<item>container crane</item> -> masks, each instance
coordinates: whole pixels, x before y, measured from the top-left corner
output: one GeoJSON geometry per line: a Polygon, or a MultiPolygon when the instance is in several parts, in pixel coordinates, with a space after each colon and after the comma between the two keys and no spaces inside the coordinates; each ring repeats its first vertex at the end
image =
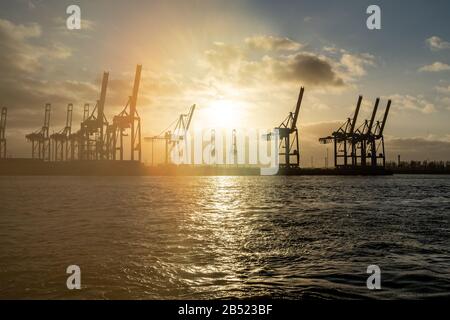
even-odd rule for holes
{"type": "Polygon", "coordinates": [[[324,137],[319,139],[319,142],[323,144],[334,142],[334,161],[336,167],[347,167],[349,164],[349,160],[351,161],[352,165],[356,165],[356,139],[354,133],[355,128],[363,97],[359,96],[356,108],[354,113],[353,118],[347,118],[347,120],[337,131],[333,132],[331,136],[324,137]],[[342,158],[344,162],[342,165],[339,161],[342,158]]]}
{"type": "Polygon", "coordinates": [[[3,107],[1,111],[0,126],[0,159],[6,159],[6,147],[7,149],[6,137],[5,133],[6,129],[7,111],[7,107],[3,107]]]}
{"type": "Polygon", "coordinates": [[[375,120],[380,100],[379,98],[376,99],[370,120],[366,120],[359,128],[355,130],[356,123],[362,100],[362,96],[359,96],[357,106],[353,118],[349,118],[337,131],[333,132],[331,136],[320,138],[319,142],[325,144],[334,142],[334,159],[336,167],[347,168],[354,168],[358,166],[367,167],[367,159],[370,159],[371,167],[379,167],[378,160],[382,160],[381,166],[385,168],[385,153],[383,132],[392,100],[388,100],[384,115],[382,120],[375,123],[375,120]],[[343,159],[343,163],[338,160],[343,159]],[[360,149],[360,155],[357,154],[360,149]],[[357,162],[360,157],[360,163],[357,162]]]}
{"type": "Polygon", "coordinates": [[[140,163],[142,157],[141,142],[141,120],[137,110],[137,102],[142,66],[137,64],[132,93],[124,109],[117,115],[113,118],[113,123],[107,127],[106,135],[107,139],[106,146],[108,157],[108,159],[116,160],[116,153],[118,150],[120,160],[123,160],[124,148],[123,137],[128,135],[125,132],[130,128],[130,158],[133,162],[137,153],[137,159],[140,163]],[[117,142],[120,145],[117,147],[117,142]]]}
{"type": "Polygon", "coordinates": [[[56,161],[61,161],[68,160],[69,156],[69,139],[71,134],[72,118],[73,108],[73,104],[69,103],[67,107],[66,119],[66,123],[65,127],[58,132],[51,135],[50,137],[53,142],[53,154],[54,152],[53,159],[56,161]]]}
{"type": "MultiPolygon", "coordinates": [[[[70,147],[70,160],[80,160],[81,158],[81,154],[84,152],[82,151],[83,145],[83,134],[82,130],[78,130],[78,131],[69,135],[70,147]]],[[[83,108],[83,114],[82,123],[89,117],[90,113],[89,114],[90,104],[86,103],[83,108]]]]}
{"type": "Polygon", "coordinates": [[[361,166],[367,166],[367,158],[371,158],[371,152],[367,149],[371,147],[371,142],[373,137],[372,130],[378,108],[379,103],[381,98],[377,98],[374,106],[370,120],[366,119],[363,123],[355,132],[357,147],[360,151],[360,162],[361,166]]]}
{"type": "Polygon", "coordinates": [[[32,158],[47,161],[51,161],[51,147],[49,133],[51,107],[52,105],[48,102],[45,107],[44,125],[41,129],[30,134],[26,135],[26,139],[32,143],[32,158]]]}
{"type": "MultiPolygon", "coordinates": [[[[278,130],[280,141],[280,149],[279,156],[284,157],[284,163],[280,163],[280,167],[294,167],[298,168],[300,164],[300,160],[299,143],[298,133],[297,122],[302,101],[304,92],[304,87],[301,86],[294,112],[290,112],[288,116],[280,125],[281,126],[274,128],[278,130]],[[291,161],[293,156],[294,158],[294,162],[291,161]],[[293,135],[292,141],[291,139],[291,135],[293,135]]],[[[272,138],[270,133],[264,136],[269,140],[272,138]]]]}
{"type": "Polygon", "coordinates": [[[169,163],[169,153],[176,145],[182,141],[188,142],[186,140],[186,135],[190,127],[196,106],[195,104],[190,107],[189,111],[185,114],[181,114],[178,119],[171,123],[168,128],[162,131],[159,135],[151,137],[145,137],[144,140],[146,141],[150,141],[152,145],[152,166],[153,164],[153,153],[154,141],[159,140],[163,140],[165,143],[165,159],[164,161],[166,165],[169,163]],[[168,129],[172,127],[175,124],[173,131],[168,129]]]}
{"type": "Polygon", "coordinates": [[[80,158],[82,160],[93,160],[104,159],[105,157],[104,139],[105,129],[108,125],[108,122],[104,114],[105,101],[109,74],[108,72],[104,72],[102,82],[100,97],[90,116],[81,123],[80,135],[81,139],[80,158]]]}
{"type": "Polygon", "coordinates": [[[384,134],[384,130],[391,105],[391,100],[388,100],[383,118],[381,122],[377,120],[373,135],[371,143],[370,153],[371,161],[372,166],[378,166],[378,159],[381,159],[383,168],[386,163],[385,153],[384,134]]]}

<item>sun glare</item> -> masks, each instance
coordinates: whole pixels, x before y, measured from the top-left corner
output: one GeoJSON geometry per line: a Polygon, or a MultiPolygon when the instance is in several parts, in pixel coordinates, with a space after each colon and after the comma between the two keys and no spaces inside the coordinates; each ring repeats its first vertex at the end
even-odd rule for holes
{"type": "Polygon", "coordinates": [[[230,100],[218,100],[211,103],[205,111],[205,118],[207,122],[207,127],[226,128],[235,128],[239,117],[238,110],[238,104],[230,100]]]}

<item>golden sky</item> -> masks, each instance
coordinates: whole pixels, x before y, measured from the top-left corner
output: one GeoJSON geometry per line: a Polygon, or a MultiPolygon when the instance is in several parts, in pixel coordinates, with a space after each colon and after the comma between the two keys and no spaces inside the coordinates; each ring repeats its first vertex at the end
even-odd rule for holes
{"type": "Polygon", "coordinates": [[[136,63],[143,64],[142,83],[137,107],[143,119],[143,131],[146,136],[157,134],[195,103],[197,107],[192,127],[272,128],[280,123],[294,107],[300,85],[306,88],[299,120],[304,164],[310,164],[310,157],[316,158],[317,165],[322,165],[326,147],[318,144],[318,137],[329,134],[352,113],[359,94],[364,96],[361,120],[368,117],[376,97],[381,97],[383,107],[389,97],[393,100],[392,111],[386,129],[388,158],[395,159],[399,152],[406,159],[450,160],[450,71],[450,33],[447,4],[432,4],[425,13],[418,4],[413,3],[408,18],[400,5],[382,3],[383,30],[369,32],[365,25],[365,2],[349,1],[341,5],[318,1],[176,1],[78,1],[82,16],[82,30],[68,30],[65,25],[67,15],[64,11],[71,1],[32,0],[0,3],[0,88],[1,104],[9,108],[8,129],[9,153],[23,157],[30,151],[23,136],[41,126],[45,102],[52,102],[52,131],[58,131],[64,124],[66,104],[75,103],[74,129],[78,129],[83,103],[95,104],[98,94],[102,71],[111,72],[105,109],[109,119],[122,109],[130,95],[136,63]],[[420,27],[413,21],[425,21],[420,27]]]}

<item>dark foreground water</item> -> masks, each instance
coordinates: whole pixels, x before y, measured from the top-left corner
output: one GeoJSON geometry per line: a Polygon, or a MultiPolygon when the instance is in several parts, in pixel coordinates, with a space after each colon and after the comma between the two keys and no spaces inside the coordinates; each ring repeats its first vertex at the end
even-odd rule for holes
{"type": "Polygon", "coordinates": [[[0,177],[0,298],[51,298],[172,299],[272,297],[333,299],[364,298],[422,298],[450,296],[450,176],[395,176],[370,178],[360,177],[0,177]],[[69,291],[66,287],[66,267],[73,264],[80,266],[82,289],[69,291]],[[381,268],[381,290],[376,292],[366,289],[367,266],[373,264],[381,268]]]}

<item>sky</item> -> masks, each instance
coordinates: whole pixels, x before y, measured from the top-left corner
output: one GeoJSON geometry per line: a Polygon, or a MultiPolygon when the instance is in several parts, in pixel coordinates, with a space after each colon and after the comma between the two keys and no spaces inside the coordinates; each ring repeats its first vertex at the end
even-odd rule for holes
{"type": "MultiPolygon", "coordinates": [[[[144,65],[138,103],[145,136],[158,134],[195,103],[197,107],[192,124],[193,128],[272,128],[280,124],[295,105],[300,85],[306,88],[299,119],[302,164],[308,166],[313,158],[316,166],[323,165],[326,146],[318,144],[319,137],[328,135],[352,115],[359,95],[364,96],[360,121],[369,117],[376,97],[381,97],[382,112],[388,99],[392,99],[392,107],[385,130],[388,159],[396,159],[399,153],[404,160],[450,160],[450,1],[278,1],[254,0],[230,1],[196,0],[163,1],[115,0],[78,1],[52,0],[18,0],[0,2],[0,106],[8,107],[7,139],[9,156],[30,157],[31,149],[24,136],[42,126],[45,103],[52,102],[51,133],[64,127],[66,104],[74,103],[74,130],[78,129],[84,103],[94,104],[98,98],[102,73],[107,70],[110,74],[105,111],[109,120],[124,107],[131,92],[136,63],[144,65]],[[66,26],[66,8],[74,3],[81,8],[81,30],[69,30],[66,26]],[[381,7],[381,30],[368,30],[366,9],[371,3],[381,7]]],[[[148,146],[144,146],[144,160],[148,161],[148,146]]]]}

